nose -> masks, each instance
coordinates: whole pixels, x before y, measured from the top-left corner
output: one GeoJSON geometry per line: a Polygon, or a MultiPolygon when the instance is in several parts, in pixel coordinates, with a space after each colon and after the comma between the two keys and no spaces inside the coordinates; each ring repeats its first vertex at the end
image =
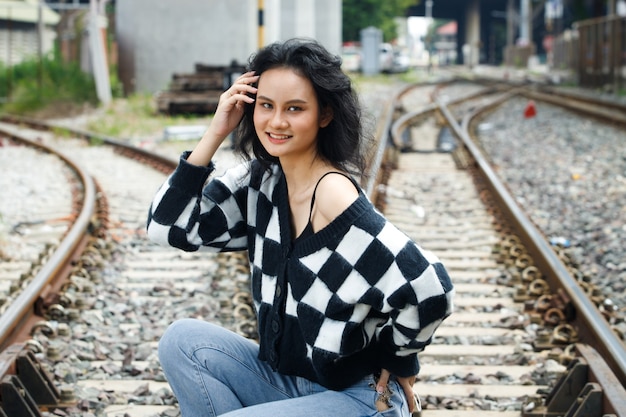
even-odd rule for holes
{"type": "Polygon", "coordinates": [[[276,110],[272,116],[271,120],[270,121],[270,127],[278,129],[282,129],[288,126],[288,123],[283,112],[280,110],[276,110]]]}

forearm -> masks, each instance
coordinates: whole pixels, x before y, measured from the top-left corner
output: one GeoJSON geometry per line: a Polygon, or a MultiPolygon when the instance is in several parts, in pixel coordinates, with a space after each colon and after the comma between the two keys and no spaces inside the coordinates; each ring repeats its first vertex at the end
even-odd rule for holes
{"type": "Polygon", "coordinates": [[[209,127],[192,153],[187,160],[191,164],[201,166],[207,166],[224,140],[237,126],[240,122],[243,116],[245,106],[254,104],[254,99],[248,95],[256,94],[257,90],[252,84],[258,81],[259,76],[254,76],[252,72],[247,72],[238,78],[234,84],[220,96],[220,100],[212,121],[209,127]]]}
{"type": "Polygon", "coordinates": [[[225,138],[220,136],[215,133],[211,126],[210,126],[196,146],[188,157],[187,162],[193,165],[200,166],[208,166],[210,162],[213,158],[219,147],[225,138]]]}

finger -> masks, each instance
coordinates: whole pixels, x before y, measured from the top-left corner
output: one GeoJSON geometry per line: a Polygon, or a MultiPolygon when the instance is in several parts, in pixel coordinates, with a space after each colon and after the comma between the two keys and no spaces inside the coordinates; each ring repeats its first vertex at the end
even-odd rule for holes
{"type": "Polygon", "coordinates": [[[237,78],[236,82],[248,78],[255,77],[259,77],[254,75],[256,73],[253,71],[249,71],[247,72],[242,74],[237,78]]]}
{"type": "Polygon", "coordinates": [[[226,91],[228,99],[234,97],[238,100],[244,99],[247,102],[246,98],[251,98],[246,94],[248,93],[252,94],[256,94],[257,88],[253,86],[246,84],[236,84],[226,91]]]}
{"type": "Polygon", "coordinates": [[[387,386],[389,380],[390,374],[390,372],[385,369],[381,369],[381,374],[378,380],[376,387],[376,391],[380,394],[382,394],[385,390],[387,386]]]}
{"type": "Polygon", "coordinates": [[[407,384],[403,384],[402,387],[409,406],[409,412],[412,413],[415,411],[416,406],[414,393],[412,387],[407,384]]]}
{"type": "MultiPolygon", "coordinates": [[[[224,109],[228,109],[234,106],[238,106],[239,102],[244,102],[250,104],[255,103],[255,98],[247,94],[249,90],[238,92],[240,91],[234,91],[229,89],[224,92],[220,97],[220,102],[224,102],[225,106],[224,109]]],[[[256,91],[250,90],[251,95],[256,93],[256,91]]]]}
{"type": "Polygon", "coordinates": [[[260,77],[261,76],[254,75],[254,72],[249,72],[245,74],[244,74],[238,78],[233,82],[233,86],[238,85],[249,85],[253,83],[257,82],[260,77]]]}

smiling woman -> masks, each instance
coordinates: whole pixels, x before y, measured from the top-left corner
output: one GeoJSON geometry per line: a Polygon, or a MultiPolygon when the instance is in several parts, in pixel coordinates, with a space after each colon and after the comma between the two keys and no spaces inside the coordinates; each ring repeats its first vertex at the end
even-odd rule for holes
{"type": "Polygon", "coordinates": [[[359,103],[349,78],[341,71],[341,60],[313,41],[293,40],[265,47],[250,59],[248,71],[223,93],[211,125],[193,151],[182,155],[179,166],[158,191],[149,210],[148,234],[151,239],[190,251],[205,247],[217,251],[247,250],[251,269],[251,288],[258,320],[259,344],[202,320],[183,319],[171,324],[159,343],[159,358],[185,417],[194,416],[380,416],[407,417],[417,407],[412,388],[419,366],[417,355],[431,340],[434,330],[451,313],[453,288],[445,268],[433,254],[420,248],[376,210],[351,174],[363,174],[365,162],[359,103]],[[219,145],[237,126],[238,150],[249,160],[206,183],[214,167],[212,160],[219,145]]]}

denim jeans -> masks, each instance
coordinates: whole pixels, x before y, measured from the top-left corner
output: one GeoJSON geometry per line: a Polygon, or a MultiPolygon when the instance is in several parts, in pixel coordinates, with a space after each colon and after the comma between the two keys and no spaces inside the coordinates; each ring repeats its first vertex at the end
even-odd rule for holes
{"type": "Polygon", "coordinates": [[[184,319],[174,322],[167,330],[159,343],[159,358],[165,374],[178,400],[183,417],[217,416],[230,417],[332,417],[363,417],[367,416],[390,417],[409,417],[407,401],[399,384],[392,377],[388,386],[392,392],[389,410],[378,412],[375,403],[378,396],[373,385],[373,376],[364,379],[342,391],[334,391],[301,377],[282,375],[272,370],[269,365],[258,359],[258,344],[223,328],[201,320],[184,319]]]}

